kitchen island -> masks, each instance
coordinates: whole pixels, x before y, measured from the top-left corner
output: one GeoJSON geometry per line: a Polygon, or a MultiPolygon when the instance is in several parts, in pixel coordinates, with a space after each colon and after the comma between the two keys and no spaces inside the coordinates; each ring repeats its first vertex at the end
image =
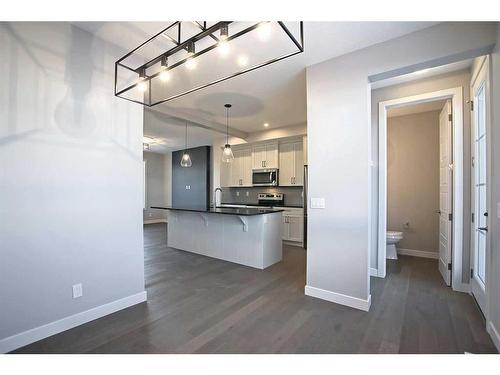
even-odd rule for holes
{"type": "Polygon", "coordinates": [[[236,208],[220,207],[214,208],[178,207],[162,207],[154,206],[150,208],[168,210],[167,245],[173,248],[191,252],[248,266],[261,269],[266,268],[282,260],[282,210],[278,209],[252,208],[236,208]]]}

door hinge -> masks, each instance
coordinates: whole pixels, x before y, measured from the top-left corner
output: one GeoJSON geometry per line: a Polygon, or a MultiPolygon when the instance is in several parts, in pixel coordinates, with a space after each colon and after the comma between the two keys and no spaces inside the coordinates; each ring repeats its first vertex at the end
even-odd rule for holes
{"type": "Polygon", "coordinates": [[[452,116],[453,118],[452,114],[449,114],[448,117],[448,119],[451,123],[452,120],[452,116]]]}
{"type": "Polygon", "coordinates": [[[451,272],[452,268],[452,264],[450,263],[448,263],[448,270],[450,270],[451,272]]]}
{"type": "Polygon", "coordinates": [[[474,109],[474,103],[471,99],[470,104],[470,110],[473,111],[474,109]]]}
{"type": "Polygon", "coordinates": [[[474,213],[471,214],[471,220],[473,224],[474,222],[474,213]]]}
{"type": "Polygon", "coordinates": [[[470,278],[472,279],[474,275],[473,269],[471,269],[470,272],[470,278]]]}
{"type": "Polygon", "coordinates": [[[453,219],[453,214],[451,213],[449,213],[448,216],[449,221],[452,221],[453,219]]]}

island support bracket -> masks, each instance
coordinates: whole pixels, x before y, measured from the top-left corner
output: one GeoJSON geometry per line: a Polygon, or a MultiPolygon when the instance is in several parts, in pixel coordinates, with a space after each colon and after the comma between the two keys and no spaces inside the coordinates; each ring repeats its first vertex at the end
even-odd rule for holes
{"type": "Polygon", "coordinates": [[[243,231],[246,232],[248,231],[248,224],[247,219],[241,216],[238,216],[243,225],[243,231]]]}

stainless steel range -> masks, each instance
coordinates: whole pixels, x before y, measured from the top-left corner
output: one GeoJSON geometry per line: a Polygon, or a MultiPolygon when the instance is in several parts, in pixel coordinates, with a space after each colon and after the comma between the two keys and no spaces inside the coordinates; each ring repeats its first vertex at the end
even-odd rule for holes
{"type": "Polygon", "coordinates": [[[284,194],[282,193],[259,193],[258,196],[258,205],[261,206],[271,207],[280,206],[284,206],[284,194]]]}

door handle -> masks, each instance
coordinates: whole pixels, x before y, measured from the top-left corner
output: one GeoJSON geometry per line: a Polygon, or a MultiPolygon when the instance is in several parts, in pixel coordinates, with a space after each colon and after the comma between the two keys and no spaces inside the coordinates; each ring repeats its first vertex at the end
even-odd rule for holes
{"type": "Polygon", "coordinates": [[[478,230],[483,231],[489,232],[488,231],[488,227],[487,226],[485,227],[478,227],[478,230]]]}

